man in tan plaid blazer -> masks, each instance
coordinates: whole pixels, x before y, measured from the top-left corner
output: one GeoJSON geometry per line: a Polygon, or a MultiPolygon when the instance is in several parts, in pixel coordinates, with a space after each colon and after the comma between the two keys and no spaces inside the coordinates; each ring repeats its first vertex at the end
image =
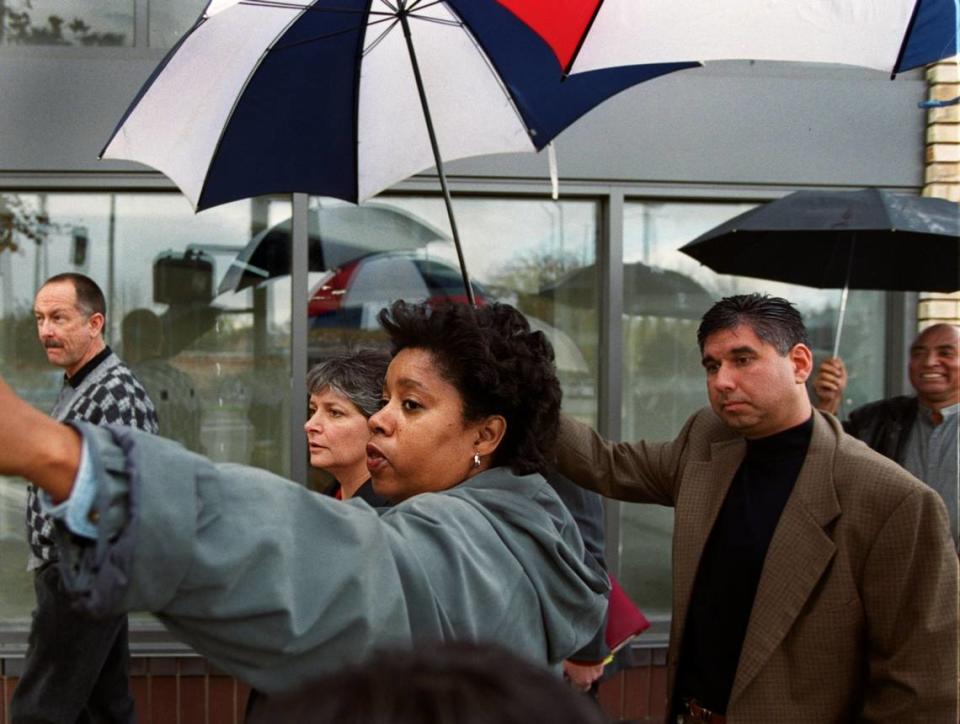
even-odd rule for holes
{"type": "Polygon", "coordinates": [[[675,440],[665,443],[610,444],[580,423],[564,417],[558,443],[559,471],[584,486],[616,499],[675,507],[672,622],[668,661],[668,709],[677,721],[736,722],[957,722],[957,558],[951,542],[944,506],[935,492],[843,431],[834,417],[812,410],[805,383],[812,370],[812,356],[800,315],[787,301],[756,294],[723,299],[707,312],[698,332],[711,407],[693,414],[675,440]]]}

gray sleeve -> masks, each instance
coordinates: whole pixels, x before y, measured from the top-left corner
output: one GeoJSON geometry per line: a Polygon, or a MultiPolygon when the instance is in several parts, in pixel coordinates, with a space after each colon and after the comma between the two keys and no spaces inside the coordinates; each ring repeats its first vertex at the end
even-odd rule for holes
{"type": "MultiPolygon", "coordinates": [[[[554,471],[546,476],[546,480],[558,495],[573,518],[583,540],[587,555],[592,556],[599,566],[606,572],[604,515],[602,497],[596,493],[580,487],[562,475],[554,471]]],[[[610,653],[605,641],[606,615],[601,626],[588,644],[568,658],[574,661],[597,662],[604,660],[610,653]]]]}
{"type": "MultiPolygon", "coordinates": [[[[97,504],[99,538],[86,542],[58,529],[63,579],[70,593],[94,616],[139,609],[154,612],[172,632],[204,653],[215,663],[264,691],[288,689],[329,667],[359,660],[381,646],[409,643],[412,637],[405,586],[422,586],[416,598],[429,608],[429,585],[423,581],[401,581],[396,558],[376,512],[364,503],[344,504],[313,493],[262,470],[232,465],[215,465],[172,442],[126,428],[77,425],[89,443],[99,485],[97,504]]],[[[431,613],[418,611],[421,620],[431,613]]]]}
{"type": "Polygon", "coordinates": [[[58,529],[63,582],[81,606],[95,616],[141,609],[152,612],[175,634],[225,670],[266,693],[297,688],[327,671],[363,660],[379,649],[454,638],[497,641],[543,663],[558,662],[585,644],[598,628],[605,601],[606,578],[589,562],[571,519],[547,487],[529,479],[518,493],[519,477],[491,473],[486,485],[417,496],[380,514],[362,500],[336,501],[261,470],[237,465],[216,465],[176,443],[125,427],[77,425],[87,443],[96,482],[96,540],[80,539],[58,529]]]}

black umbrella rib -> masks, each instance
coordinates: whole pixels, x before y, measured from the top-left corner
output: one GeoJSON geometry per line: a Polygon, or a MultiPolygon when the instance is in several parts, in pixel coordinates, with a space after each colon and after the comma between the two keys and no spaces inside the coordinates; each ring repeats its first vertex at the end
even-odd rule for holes
{"type": "Polygon", "coordinates": [[[434,6],[444,4],[444,0],[416,0],[410,4],[408,11],[411,15],[415,12],[419,10],[421,11],[434,6]]]}
{"type": "MultiPolygon", "coordinates": [[[[302,45],[324,40],[341,35],[357,32],[359,27],[353,27],[325,34],[319,35],[282,45],[274,46],[271,50],[276,51],[290,49],[302,45]]],[[[367,24],[368,27],[385,22],[397,22],[393,16],[388,16],[377,20],[371,21],[367,24]]],[[[389,32],[389,29],[384,32],[389,32]]]]}
{"type": "MultiPolygon", "coordinates": [[[[385,29],[366,47],[362,50],[361,57],[365,56],[377,46],[396,26],[400,21],[396,18],[393,19],[389,26],[385,29]]],[[[383,21],[375,21],[378,23],[383,21]]],[[[375,23],[371,23],[368,25],[372,25],[375,23]]]]}
{"type": "Polygon", "coordinates": [[[459,28],[463,27],[462,22],[443,18],[434,17],[415,14],[410,15],[410,17],[416,20],[435,23],[436,24],[459,28]]]}
{"type": "Polygon", "coordinates": [[[306,5],[278,0],[242,0],[238,4],[251,6],[270,7],[284,9],[290,9],[302,11],[314,11],[335,12],[343,14],[362,14],[363,10],[358,10],[345,8],[323,7],[319,7],[315,5],[306,5]]]}
{"type": "Polygon", "coordinates": [[[369,15],[389,17],[394,17],[396,13],[391,13],[380,11],[324,6],[314,4],[310,5],[306,5],[278,0],[242,0],[237,4],[252,6],[268,7],[298,10],[306,12],[322,12],[352,15],[369,15]]]}

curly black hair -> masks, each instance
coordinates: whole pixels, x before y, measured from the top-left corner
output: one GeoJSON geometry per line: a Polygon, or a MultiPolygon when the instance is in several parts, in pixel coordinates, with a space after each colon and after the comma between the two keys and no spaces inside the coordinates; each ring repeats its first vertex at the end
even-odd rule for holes
{"type": "Polygon", "coordinates": [[[379,321],[390,337],[393,355],[406,348],[423,349],[432,355],[443,378],[457,389],[463,400],[463,421],[473,422],[490,415],[501,415],[506,421],[506,432],[492,459],[493,465],[507,466],[518,475],[545,471],[556,440],[562,393],[555,369],[553,348],[542,332],[532,331],[525,317],[512,306],[497,303],[476,307],[460,304],[413,304],[400,300],[380,312],[379,321]]]}

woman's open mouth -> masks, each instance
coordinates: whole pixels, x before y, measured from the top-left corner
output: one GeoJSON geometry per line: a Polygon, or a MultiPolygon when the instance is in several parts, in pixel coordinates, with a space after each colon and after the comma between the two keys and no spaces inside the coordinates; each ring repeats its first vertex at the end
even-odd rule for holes
{"type": "Polygon", "coordinates": [[[366,464],[369,471],[372,474],[376,472],[388,464],[388,461],[381,451],[374,445],[371,443],[366,446],[366,464]]]}

